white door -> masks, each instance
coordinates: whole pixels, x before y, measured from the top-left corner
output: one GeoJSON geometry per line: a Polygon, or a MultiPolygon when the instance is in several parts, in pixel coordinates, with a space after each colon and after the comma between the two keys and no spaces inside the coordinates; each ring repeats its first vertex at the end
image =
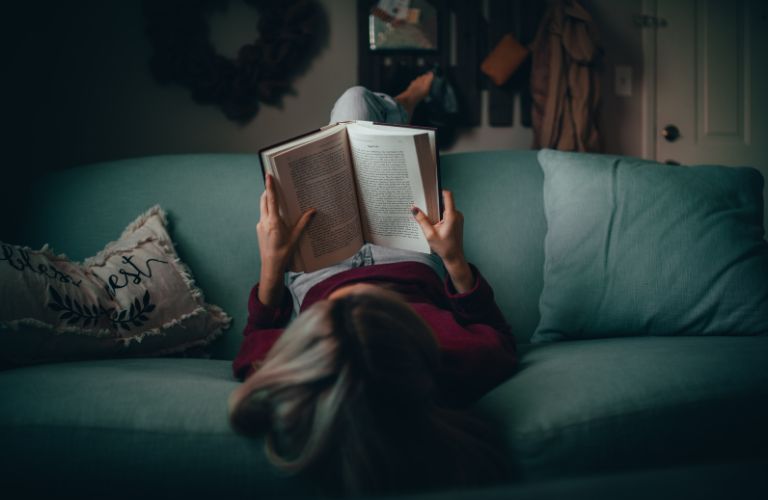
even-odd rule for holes
{"type": "MultiPolygon", "coordinates": [[[[655,31],[656,87],[654,139],[649,145],[657,161],[671,161],[683,164],[702,164],[747,165],[759,168],[768,183],[768,3],[764,0],[656,0],[655,4],[657,24],[655,31]]],[[[764,200],[768,201],[768,185],[764,190],[764,200]]],[[[768,224],[768,203],[766,203],[766,224],[768,224]]]]}

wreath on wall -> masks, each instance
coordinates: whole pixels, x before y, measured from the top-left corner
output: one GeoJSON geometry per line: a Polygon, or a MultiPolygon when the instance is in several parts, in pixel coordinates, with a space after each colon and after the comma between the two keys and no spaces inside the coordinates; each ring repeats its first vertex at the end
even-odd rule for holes
{"type": "Polygon", "coordinates": [[[324,44],[327,34],[327,19],[321,6],[314,0],[242,0],[247,4],[255,8],[259,15],[257,24],[258,36],[256,40],[241,47],[235,60],[219,54],[210,39],[209,18],[214,11],[226,9],[229,0],[144,0],[143,8],[146,24],[146,32],[153,50],[150,66],[153,75],[161,83],[177,83],[189,89],[194,102],[206,105],[217,105],[229,119],[242,124],[249,122],[258,112],[261,103],[279,106],[287,93],[296,94],[290,83],[305,70],[324,44]]]}

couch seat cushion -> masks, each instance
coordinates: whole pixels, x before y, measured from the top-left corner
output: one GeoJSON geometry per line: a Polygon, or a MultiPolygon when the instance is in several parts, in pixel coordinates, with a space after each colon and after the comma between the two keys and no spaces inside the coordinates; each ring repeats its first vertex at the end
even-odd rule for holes
{"type": "Polygon", "coordinates": [[[4,491],[24,488],[31,498],[62,491],[112,499],[118,492],[126,496],[150,492],[155,496],[169,498],[232,498],[259,493],[268,497],[297,493],[302,487],[300,481],[283,479],[265,460],[262,440],[248,440],[231,432],[227,417],[227,397],[239,383],[232,379],[230,361],[194,359],[145,359],[141,358],[41,365],[0,372],[0,400],[3,408],[0,414],[0,469],[3,473],[4,491]]]}
{"type": "Polygon", "coordinates": [[[522,478],[537,478],[674,464],[733,460],[768,454],[768,338],[762,337],[662,337],[586,340],[536,345],[522,355],[519,373],[478,402],[479,411],[496,422],[510,451],[515,470],[522,478]]]}

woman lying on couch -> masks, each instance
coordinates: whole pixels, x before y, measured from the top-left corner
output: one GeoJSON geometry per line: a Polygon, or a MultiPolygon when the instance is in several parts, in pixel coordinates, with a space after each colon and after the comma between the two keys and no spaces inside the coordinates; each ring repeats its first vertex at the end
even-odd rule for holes
{"type": "MultiPolygon", "coordinates": [[[[246,380],[230,397],[230,417],[234,428],[245,435],[266,435],[266,452],[270,461],[282,470],[310,475],[327,493],[383,493],[426,488],[483,484],[502,478],[504,471],[502,456],[494,446],[487,428],[461,410],[512,374],[516,363],[514,339],[484,277],[463,257],[463,215],[456,209],[451,192],[444,191],[444,219],[433,225],[417,207],[412,210],[435,256],[365,244],[354,257],[334,266],[311,273],[288,273],[288,287],[283,276],[300,237],[315,212],[309,209],[292,229],[278,214],[279,205],[273,179],[268,175],[260,204],[261,215],[257,228],[261,261],[261,279],[251,292],[245,337],[233,367],[236,377],[246,380]],[[299,314],[285,330],[295,306],[299,314]]],[[[335,106],[331,118],[406,121],[415,103],[428,92],[431,75],[418,77],[405,93],[394,99],[358,87],[345,93],[335,106]]]]}

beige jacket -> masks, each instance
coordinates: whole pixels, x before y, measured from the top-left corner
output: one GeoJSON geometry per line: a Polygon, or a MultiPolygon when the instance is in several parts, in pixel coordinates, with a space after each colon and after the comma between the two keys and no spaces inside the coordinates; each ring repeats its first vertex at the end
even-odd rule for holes
{"type": "Polygon", "coordinates": [[[600,151],[600,141],[597,125],[597,114],[600,95],[599,77],[597,67],[602,51],[590,14],[575,0],[558,0],[547,11],[530,46],[532,53],[531,90],[533,103],[532,120],[534,135],[534,148],[550,148],[568,151],[600,151]]]}

